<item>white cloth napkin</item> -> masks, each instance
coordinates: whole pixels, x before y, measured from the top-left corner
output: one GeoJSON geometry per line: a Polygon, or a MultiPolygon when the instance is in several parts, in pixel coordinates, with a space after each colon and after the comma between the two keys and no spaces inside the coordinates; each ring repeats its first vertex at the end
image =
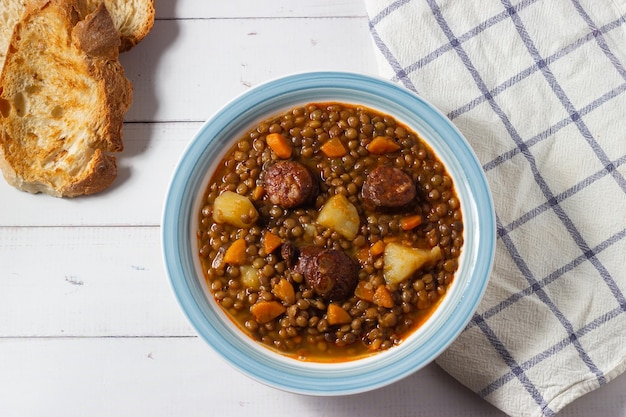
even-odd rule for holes
{"type": "Polygon", "coordinates": [[[381,74],[417,92],[445,113],[464,134],[479,157],[493,193],[497,216],[498,240],[494,270],[479,310],[461,336],[437,361],[442,368],[486,400],[511,416],[552,416],[574,399],[609,382],[626,369],[626,0],[492,0],[470,1],[448,0],[365,0],[381,74]]]}

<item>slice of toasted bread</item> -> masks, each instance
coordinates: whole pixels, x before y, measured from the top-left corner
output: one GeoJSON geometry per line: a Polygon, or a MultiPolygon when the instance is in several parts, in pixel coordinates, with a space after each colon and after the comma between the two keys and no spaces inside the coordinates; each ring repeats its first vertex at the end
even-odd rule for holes
{"type": "MultiPolygon", "coordinates": [[[[81,19],[96,10],[98,6],[104,2],[121,39],[120,52],[129,50],[143,39],[153,27],[155,16],[154,0],[77,0],[77,6],[81,19]]],[[[28,2],[41,0],[0,0],[0,69],[2,68],[10,38],[15,25],[24,11],[28,2]]]]}
{"type": "Polygon", "coordinates": [[[15,27],[0,80],[0,167],[6,180],[15,187],[33,193],[43,192],[55,196],[71,197],[99,192],[108,187],[117,176],[116,159],[109,153],[123,150],[122,135],[123,118],[132,101],[132,86],[118,60],[120,40],[105,6],[101,7],[80,21],[73,0],[42,0],[28,5],[24,14],[15,27]]]}
{"type": "Polygon", "coordinates": [[[115,27],[120,35],[121,41],[120,51],[126,51],[130,49],[142,40],[153,27],[155,16],[154,0],[77,0],[78,8],[82,18],[91,13],[102,3],[106,6],[113,20],[115,27]]]}

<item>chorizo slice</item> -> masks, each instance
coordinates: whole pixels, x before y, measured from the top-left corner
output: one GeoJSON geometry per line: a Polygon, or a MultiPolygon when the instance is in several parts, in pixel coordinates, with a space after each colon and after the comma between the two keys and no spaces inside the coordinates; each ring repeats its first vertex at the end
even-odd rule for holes
{"type": "Polygon", "coordinates": [[[268,167],[265,177],[265,185],[267,194],[271,203],[286,208],[294,208],[310,201],[318,194],[318,183],[317,179],[307,167],[300,163],[293,161],[279,161],[268,167]]]}
{"type": "Polygon", "coordinates": [[[375,168],[367,175],[361,190],[362,197],[367,205],[374,207],[383,207],[392,208],[404,206],[412,201],[416,195],[416,187],[413,179],[399,168],[388,166],[380,166],[375,168]]]}
{"type": "Polygon", "coordinates": [[[297,262],[294,268],[295,271],[302,274],[305,280],[307,287],[311,288],[316,294],[327,300],[338,301],[346,299],[353,293],[358,281],[358,266],[355,261],[343,252],[338,250],[330,249],[323,249],[312,246],[303,248],[300,252],[297,262]]]}

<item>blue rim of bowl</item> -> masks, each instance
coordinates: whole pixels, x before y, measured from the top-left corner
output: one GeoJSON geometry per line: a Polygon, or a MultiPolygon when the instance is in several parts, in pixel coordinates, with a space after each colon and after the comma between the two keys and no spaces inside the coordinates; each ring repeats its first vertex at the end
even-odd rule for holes
{"type": "Polygon", "coordinates": [[[258,85],[230,101],[203,125],[188,145],[175,168],[166,196],[162,219],[162,251],[169,282],[180,307],[195,330],[219,355],[239,371],[264,384],[289,392],[312,395],[346,395],[377,389],[402,379],[429,364],[455,340],[471,319],[484,293],[491,272],[495,250],[495,215],[490,191],[480,163],[464,137],[442,113],[416,94],[385,79],[361,74],[342,72],[310,72],[286,76],[258,85]],[[198,215],[199,194],[203,194],[211,165],[220,159],[228,146],[228,141],[241,136],[249,127],[282,111],[304,103],[333,101],[359,104],[387,113],[417,131],[443,161],[452,177],[462,205],[465,227],[465,241],[459,267],[453,285],[462,288],[448,293],[434,315],[401,345],[365,359],[334,364],[301,362],[275,353],[252,342],[223,315],[210,297],[196,258],[194,222],[198,215]]]}

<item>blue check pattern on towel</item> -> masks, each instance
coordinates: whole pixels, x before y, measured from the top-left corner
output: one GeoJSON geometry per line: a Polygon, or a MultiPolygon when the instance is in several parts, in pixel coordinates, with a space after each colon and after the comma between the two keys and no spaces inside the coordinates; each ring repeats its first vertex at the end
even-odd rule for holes
{"type": "Polygon", "coordinates": [[[454,377],[510,416],[552,416],[577,397],[609,382],[626,369],[626,0],[492,0],[470,1],[448,0],[366,0],[371,32],[382,74],[417,92],[445,113],[467,138],[482,163],[495,200],[498,239],[494,269],[483,301],[466,330],[436,362],[454,377]]]}

